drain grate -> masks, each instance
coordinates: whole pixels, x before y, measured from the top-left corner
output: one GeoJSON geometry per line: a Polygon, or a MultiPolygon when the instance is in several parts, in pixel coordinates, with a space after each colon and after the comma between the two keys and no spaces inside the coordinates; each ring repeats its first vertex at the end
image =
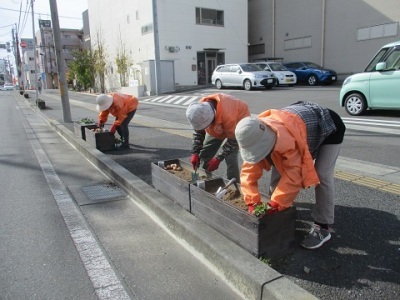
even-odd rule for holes
{"type": "Polygon", "coordinates": [[[96,184],[98,185],[94,185],[82,187],[82,190],[85,194],[90,200],[101,200],[108,199],[125,197],[126,194],[118,187],[113,184],[96,184]]]}

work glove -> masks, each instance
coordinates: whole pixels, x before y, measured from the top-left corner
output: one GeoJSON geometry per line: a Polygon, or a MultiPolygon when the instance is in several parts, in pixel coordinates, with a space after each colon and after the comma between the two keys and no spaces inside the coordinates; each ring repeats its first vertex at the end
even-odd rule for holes
{"type": "Polygon", "coordinates": [[[118,126],[119,125],[113,124],[110,130],[111,133],[114,134],[115,134],[116,130],[118,126]]]}
{"type": "Polygon", "coordinates": [[[190,163],[191,163],[194,170],[196,170],[200,165],[200,159],[199,154],[195,153],[191,155],[190,163]]]}
{"type": "Polygon", "coordinates": [[[280,210],[277,209],[279,208],[279,204],[273,201],[269,201],[267,204],[269,205],[269,208],[267,212],[267,215],[271,215],[276,213],[280,210]]]}
{"type": "Polygon", "coordinates": [[[103,128],[104,126],[104,122],[100,121],[99,121],[97,125],[99,128],[103,128]]]}
{"type": "Polygon", "coordinates": [[[219,166],[220,162],[221,161],[217,159],[219,158],[214,157],[208,162],[207,167],[207,171],[211,172],[217,170],[219,166]]]}

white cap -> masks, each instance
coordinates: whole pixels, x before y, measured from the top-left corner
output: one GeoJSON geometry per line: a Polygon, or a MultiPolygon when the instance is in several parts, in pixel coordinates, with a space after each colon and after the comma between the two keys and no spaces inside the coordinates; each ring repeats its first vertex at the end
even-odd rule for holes
{"type": "Polygon", "coordinates": [[[97,96],[96,101],[97,105],[96,108],[99,112],[107,110],[111,105],[113,101],[113,100],[112,96],[104,94],[101,94],[97,96]]]}
{"type": "Polygon", "coordinates": [[[270,127],[263,123],[257,118],[253,117],[246,117],[241,120],[237,125],[235,131],[235,136],[238,142],[242,158],[245,162],[252,163],[256,163],[260,161],[266,157],[271,151],[275,144],[276,140],[276,134],[270,127]]]}
{"type": "Polygon", "coordinates": [[[207,128],[213,121],[215,116],[215,112],[214,109],[210,103],[206,102],[200,102],[196,103],[193,103],[189,105],[186,111],[186,116],[189,122],[195,131],[196,130],[203,130],[207,128]]]}

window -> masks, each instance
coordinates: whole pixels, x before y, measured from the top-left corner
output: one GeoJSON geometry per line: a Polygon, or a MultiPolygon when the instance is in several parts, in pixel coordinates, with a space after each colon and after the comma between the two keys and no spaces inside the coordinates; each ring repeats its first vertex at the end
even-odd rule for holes
{"type": "Polygon", "coordinates": [[[395,36],[397,35],[398,23],[399,22],[392,22],[394,23],[390,23],[372,26],[368,27],[358,28],[357,31],[357,41],[364,40],[386,37],[395,36]]]}
{"type": "Polygon", "coordinates": [[[153,24],[147,24],[149,25],[142,26],[141,31],[143,36],[144,35],[149,34],[149,33],[153,32],[153,24]]]}
{"type": "Polygon", "coordinates": [[[262,44],[252,45],[248,47],[249,55],[265,54],[265,43],[262,44]]]}
{"type": "Polygon", "coordinates": [[[196,8],[196,24],[205,25],[220,26],[224,26],[224,12],[219,10],[210,9],[202,8],[196,8]]]}
{"type": "Polygon", "coordinates": [[[305,48],[309,48],[312,46],[311,41],[311,36],[307,36],[309,37],[305,37],[287,40],[284,41],[284,50],[289,50],[305,48]]]}

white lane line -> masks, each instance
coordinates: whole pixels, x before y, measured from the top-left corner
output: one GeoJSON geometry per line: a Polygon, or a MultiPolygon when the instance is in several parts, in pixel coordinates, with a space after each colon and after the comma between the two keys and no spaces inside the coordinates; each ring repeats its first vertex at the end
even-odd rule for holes
{"type": "Polygon", "coordinates": [[[118,278],[102,251],[75,205],[66,188],[55,171],[46,153],[34,133],[33,126],[46,123],[36,115],[25,115],[29,123],[30,128],[25,122],[24,127],[29,140],[48,184],[61,213],[85,268],[92,283],[97,296],[100,300],[116,299],[127,300],[131,299],[118,278]]]}
{"type": "Polygon", "coordinates": [[[171,98],[172,97],[174,96],[164,96],[164,97],[156,102],[160,103],[163,102],[171,98]]]}
{"type": "Polygon", "coordinates": [[[174,97],[173,97],[164,103],[170,103],[179,98],[181,96],[176,96],[174,97]]]}
{"type": "Polygon", "coordinates": [[[146,102],[155,101],[157,101],[159,99],[163,98],[162,95],[161,97],[152,98],[148,98],[140,101],[146,102]]]}
{"type": "Polygon", "coordinates": [[[184,103],[182,104],[184,105],[188,105],[193,102],[198,98],[198,96],[194,96],[192,97],[187,101],[184,103]]]}
{"type": "Polygon", "coordinates": [[[180,99],[174,102],[176,103],[173,104],[179,104],[184,101],[191,96],[181,96],[181,99],[180,99]]]}

